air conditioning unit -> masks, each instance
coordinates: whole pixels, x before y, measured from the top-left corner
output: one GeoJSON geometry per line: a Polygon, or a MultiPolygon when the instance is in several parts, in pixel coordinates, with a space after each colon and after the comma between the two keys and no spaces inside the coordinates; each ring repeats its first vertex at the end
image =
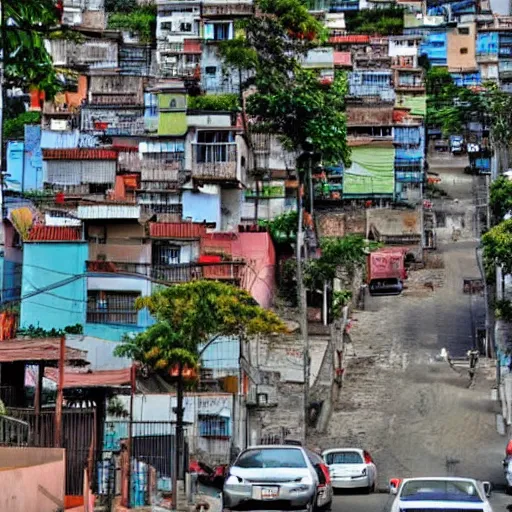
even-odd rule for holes
{"type": "Polygon", "coordinates": [[[249,390],[249,392],[246,398],[246,405],[253,407],[274,407],[278,405],[277,394],[275,386],[265,385],[258,385],[256,386],[252,386],[249,390]]]}

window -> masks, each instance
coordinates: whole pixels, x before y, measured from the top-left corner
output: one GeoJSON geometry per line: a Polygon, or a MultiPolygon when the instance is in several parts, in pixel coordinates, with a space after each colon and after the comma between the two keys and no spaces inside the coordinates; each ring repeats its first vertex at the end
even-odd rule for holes
{"type": "Polygon", "coordinates": [[[302,451],[298,449],[273,448],[267,449],[250,449],[242,454],[235,464],[236,467],[245,468],[306,468],[307,464],[302,451]]]}
{"type": "Polygon", "coordinates": [[[458,28],[458,33],[461,35],[468,35],[470,34],[470,30],[469,27],[462,27],[458,28]]]}
{"type": "Polygon", "coordinates": [[[138,314],[135,305],[135,300],[141,295],[137,292],[124,292],[102,291],[88,291],[87,312],[87,323],[94,323],[117,324],[131,324],[136,325],[138,314]]]}
{"type": "Polygon", "coordinates": [[[325,458],[327,465],[340,464],[361,464],[364,462],[362,457],[359,452],[351,451],[342,451],[336,452],[328,453],[325,458]]]}
{"type": "Polygon", "coordinates": [[[159,245],[155,244],[153,247],[152,256],[152,261],[153,265],[174,265],[180,263],[181,250],[180,246],[164,244],[166,245],[159,245]]]}
{"type": "Polygon", "coordinates": [[[205,23],[204,35],[206,40],[222,41],[232,39],[232,25],[229,23],[205,23]]]}
{"type": "Polygon", "coordinates": [[[448,481],[446,480],[422,480],[413,480],[405,483],[402,489],[400,497],[404,500],[411,501],[426,501],[424,500],[443,501],[470,502],[483,503],[476,486],[471,481],[459,480],[448,481]]]}
{"type": "Polygon", "coordinates": [[[214,66],[207,66],[205,69],[205,73],[208,75],[215,75],[217,71],[217,68],[214,66]]]}
{"type": "Polygon", "coordinates": [[[180,32],[191,32],[192,30],[192,24],[190,23],[181,23],[180,26],[180,32]]]}
{"type": "Polygon", "coordinates": [[[172,108],[176,108],[176,99],[172,99],[170,102],[169,107],[172,108]]]}
{"type": "Polygon", "coordinates": [[[231,437],[230,418],[228,418],[217,416],[199,415],[199,435],[203,437],[231,437]]]}
{"type": "Polygon", "coordinates": [[[231,161],[230,147],[229,144],[234,141],[233,135],[231,131],[215,132],[202,131],[198,132],[197,139],[198,144],[197,149],[197,155],[196,159],[197,163],[204,163],[227,162],[231,161]]]}
{"type": "Polygon", "coordinates": [[[460,48],[460,54],[468,54],[468,48],[460,48]]]}

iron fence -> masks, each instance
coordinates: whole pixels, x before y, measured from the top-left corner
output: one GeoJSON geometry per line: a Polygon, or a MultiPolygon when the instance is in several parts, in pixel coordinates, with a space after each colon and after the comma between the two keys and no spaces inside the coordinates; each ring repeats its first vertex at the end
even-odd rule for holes
{"type": "MultiPolygon", "coordinates": [[[[88,291],[87,314],[87,322],[93,323],[137,324],[138,314],[134,303],[140,294],[136,292],[118,292],[88,291]]],[[[103,262],[107,264],[111,262],[103,262]]]]}
{"type": "Polygon", "coordinates": [[[0,416],[0,446],[28,446],[30,438],[30,428],[27,422],[7,416],[0,416]]]}
{"type": "MultiPolygon", "coordinates": [[[[126,472],[126,463],[123,464],[123,451],[127,449],[131,430],[130,477],[130,506],[135,507],[149,505],[153,494],[172,491],[172,478],[174,470],[176,429],[176,422],[166,421],[142,421],[116,420],[105,422],[103,445],[96,462],[96,483],[99,496],[119,495],[123,493],[123,479],[127,478],[126,472]]],[[[184,474],[189,463],[188,458],[187,428],[184,428],[184,440],[180,464],[180,478],[184,478],[184,474]]]]}
{"type": "MultiPolygon", "coordinates": [[[[243,270],[245,267],[245,262],[241,261],[234,262],[228,261],[213,263],[188,263],[172,265],[154,265],[147,263],[132,263],[112,261],[87,261],[87,272],[115,273],[124,273],[142,275],[154,280],[172,283],[176,283],[187,282],[198,279],[211,279],[218,280],[237,281],[241,279],[243,270]]],[[[88,314],[95,315],[102,312],[91,303],[91,308],[88,307],[88,314]]],[[[120,313],[132,314],[131,309],[120,313]]],[[[136,318],[128,317],[132,320],[136,322],[136,318]]],[[[106,309],[104,313],[109,313],[106,309]]]]}
{"type": "MultiPolygon", "coordinates": [[[[81,495],[83,491],[84,468],[86,467],[95,434],[95,425],[96,417],[95,410],[89,409],[64,409],[62,415],[62,447],[66,449],[66,495],[81,495]]],[[[9,415],[27,425],[30,433],[28,445],[39,447],[55,447],[55,410],[44,410],[38,415],[34,409],[14,408],[9,408],[9,415]]]]}

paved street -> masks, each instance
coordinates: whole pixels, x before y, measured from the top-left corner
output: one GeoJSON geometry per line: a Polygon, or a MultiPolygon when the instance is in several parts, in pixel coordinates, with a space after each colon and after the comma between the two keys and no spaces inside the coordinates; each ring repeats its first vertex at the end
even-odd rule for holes
{"type": "MultiPolygon", "coordinates": [[[[493,362],[481,360],[474,388],[468,389],[469,378],[465,369],[457,372],[446,363],[435,359],[443,347],[456,357],[463,356],[473,345],[475,328],[484,325],[483,299],[462,294],[463,278],[480,276],[475,257],[474,216],[472,193],[473,178],[462,173],[464,163],[460,160],[436,167],[435,162],[431,162],[431,169],[439,173],[442,179],[441,185],[451,195],[445,211],[464,214],[463,229],[457,241],[452,241],[450,237],[441,237],[439,248],[429,266],[438,267],[441,259],[445,268],[428,268],[412,273],[402,297],[370,298],[364,311],[356,311],[354,326],[350,331],[352,342],[347,351],[351,357],[340,399],[333,414],[327,434],[314,440],[323,449],[339,446],[359,446],[368,449],[373,455],[379,470],[379,484],[382,489],[392,477],[439,475],[469,476],[490,481],[497,485],[503,485],[501,462],[506,442],[496,431],[496,404],[490,400],[495,378],[493,362]],[[460,166],[454,170],[453,163],[460,166]]],[[[363,495],[348,494],[336,497],[334,511],[377,512],[386,510],[389,498],[387,494],[363,495]]],[[[495,512],[505,510],[505,504],[512,503],[511,498],[495,492],[495,512]]]]}

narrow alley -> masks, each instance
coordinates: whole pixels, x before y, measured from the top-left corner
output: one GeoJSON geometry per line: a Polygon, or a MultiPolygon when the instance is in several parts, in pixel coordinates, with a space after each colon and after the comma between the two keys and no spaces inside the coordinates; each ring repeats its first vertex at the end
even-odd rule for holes
{"type": "MultiPolygon", "coordinates": [[[[322,449],[338,446],[360,446],[368,450],[375,459],[379,474],[379,486],[383,490],[391,477],[438,475],[468,476],[490,481],[497,485],[503,484],[501,462],[506,441],[496,430],[496,403],[490,400],[495,377],[493,363],[480,359],[474,386],[468,390],[469,378],[467,369],[451,368],[447,363],[436,358],[444,347],[454,358],[462,357],[473,347],[475,330],[484,325],[485,311],[482,297],[463,294],[463,278],[480,278],[475,249],[478,243],[474,235],[474,178],[463,173],[464,160],[451,159],[447,161],[431,160],[431,168],[441,176],[440,186],[449,194],[439,204],[434,201],[433,208],[448,210],[447,219],[464,213],[463,228],[453,240],[440,231],[437,250],[432,254],[430,266],[441,267],[440,258],[444,263],[444,268],[428,268],[410,273],[407,288],[401,296],[368,298],[365,310],[355,312],[353,326],[350,331],[352,343],[346,349],[350,359],[340,399],[332,416],[327,435],[317,440],[322,449]]],[[[344,494],[335,498],[334,510],[370,512],[387,510],[389,495],[377,494],[371,496],[344,494]]],[[[498,510],[505,510],[505,504],[510,502],[505,495],[495,492],[493,498],[498,510]]]]}

